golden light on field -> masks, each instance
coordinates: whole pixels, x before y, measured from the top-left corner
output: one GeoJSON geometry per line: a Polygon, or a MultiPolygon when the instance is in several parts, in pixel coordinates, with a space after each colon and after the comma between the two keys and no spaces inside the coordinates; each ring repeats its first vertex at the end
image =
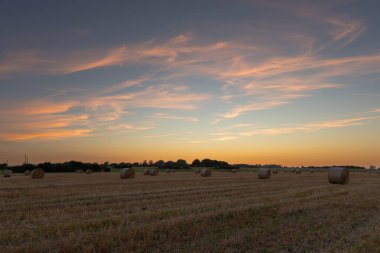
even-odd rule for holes
{"type": "Polygon", "coordinates": [[[263,251],[267,250],[278,252],[284,250],[325,252],[335,249],[339,251],[374,252],[378,246],[377,235],[378,225],[380,221],[377,204],[380,200],[379,175],[356,172],[351,173],[350,183],[346,185],[333,185],[328,183],[327,173],[288,173],[281,171],[265,180],[259,180],[255,172],[224,173],[214,170],[211,177],[203,177],[191,172],[161,173],[157,176],[144,176],[139,168],[134,179],[120,179],[119,173],[95,172],[91,174],[79,173],[46,173],[44,179],[34,181],[28,176],[16,173],[10,178],[0,177],[0,219],[2,223],[0,246],[2,252],[50,252],[56,249],[72,252],[78,251],[83,252],[120,251],[127,252],[151,251],[170,252],[178,250],[188,252],[226,252],[238,249],[241,252],[263,251]],[[339,239],[344,230],[344,239],[339,239]]]}

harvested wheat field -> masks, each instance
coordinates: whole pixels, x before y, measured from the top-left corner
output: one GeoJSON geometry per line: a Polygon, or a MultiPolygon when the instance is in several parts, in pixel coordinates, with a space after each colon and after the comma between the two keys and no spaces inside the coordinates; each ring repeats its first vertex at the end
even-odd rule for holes
{"type": "Polygon", "coordinates": [[[289,173],[280,173],[267,180],[259,180],[256,173],[245,172],[233,174],[213,171],[212,177],[205,178],[191,172],[184,172],[172,174],[161,173],[155,177],[147,177],[138,172],[135,178],[130,180],[121,180],[118,173],[68,174],[45,174],[44,179],[34,180],[21,174],[15,174],[10,178],[0,178],[0,252],[377,252],[380,247],[380,176],[352,172],[349,185],[334,185],[328,183],[327,173],[304,173],[300,175],[289,173]]]}

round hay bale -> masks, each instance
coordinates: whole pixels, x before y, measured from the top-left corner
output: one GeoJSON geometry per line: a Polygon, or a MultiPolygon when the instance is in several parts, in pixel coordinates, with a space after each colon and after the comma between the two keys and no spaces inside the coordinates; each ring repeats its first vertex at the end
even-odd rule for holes
{"type": "Polygon", "coordinates": [[[31,178],[34,179],[43,179],[45,174],[44,170],[39,168],[35,169],[34,169],[31,174],[31,178]]]}
{"type": "Polygon", "coordinates": [[[92,174],[93,171],[91,169],[87,169],[86,172],[86,174],[92,174]]]}
{"type": "Polygon", "coordinates": [[[24,174],[26,175],[24,176],[30,176],[32,171],[30,170],[26,170],[24,174]]]}
{"type": "Polygon", "coordinates": [[[342,167],[331,167],[328,171],[328,177],[329,183],[334,184],[348,184],[349,182],[349,172],[346,168],[342,167]]]}
{"type": "Polygon", "coordinates": [[[3,173],[3,177],[11,177],[12,175],[12,170],[4,170],[3,173]]]}
{"type": "Polygon", "coordinates": [[[120,173],[120,178],[123,179],[133,179],[135,176],[135,172],[133,168],[123,168],[120,173]]]}
{"type": "Polygon", "coordinates": [[[199,173],[202,171],[199,169],[194,169],[194,173],[198,174],[199,173]]]}
{"type": "Polygon", "coordinates": [[[150,168],[149,175],[152,176],[157,176],[159,174],[159,170],[156,168],[152,168],[151,170],[150,168]]]}
{"type": "Polygon", "coordinates": [[[200,173],[202,177],[210,177],[212,173],[210,169],[202,169],[200,173]]]}
{"type": "Polygon", "coordinates": [[[150,169],[144,169],[143,171],[143,175],[150,175],[150,169]]]}
{"type": "Polygon", "coordinates": [[[269,179],[271,177],[271,173],[270,169],[266,168],[261,168],[260,170],[259,168],[258,174],[258,178],[261,179],[269,179]]]}

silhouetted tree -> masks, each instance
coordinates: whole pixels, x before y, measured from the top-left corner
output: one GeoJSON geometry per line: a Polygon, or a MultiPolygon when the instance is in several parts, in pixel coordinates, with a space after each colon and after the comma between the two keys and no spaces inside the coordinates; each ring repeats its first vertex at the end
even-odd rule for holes
{"type": "Polygon", "coordinates": [[[166,163],[165,161],[164,168],[168,168],[172,169],[177,168],[176,165],[176,163],[172,161],[167,161],[166,163]]]}
{"type": "Polygon", "coordinates": [[[177,168],[188,168],[188,164],[187,164],[186,160],[182,159],[178,159],[176,163],[177,168]]]}
{"type": "Polygon", "coordinates": [[[201,167],[202,165],[201,161],[199,159],[195,159],[192,163],[191,166],[194,167],[201,167]]]}
{"type": "Polygon", "coordinates": [[[159,168],[162,168],[165,164],[166,163],[162,160],[158,160],[160,161],[156,161],[153,165],[159,168]]]}

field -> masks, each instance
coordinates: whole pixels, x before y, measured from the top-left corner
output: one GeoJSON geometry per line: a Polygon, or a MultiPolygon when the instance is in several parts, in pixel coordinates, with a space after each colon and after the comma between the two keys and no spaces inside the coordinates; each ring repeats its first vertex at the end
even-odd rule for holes
{"type": "Polygon", "coordinates": [[[268,180],[258,180],[255,173],[229,173],[213,172],[212,177],[204,178],[190,172],[168,174],[161,172],[158,177],[144,176],[138,173],[135,179],[121,180],[117,173],[69,174],[46,174],[43,180],[33,180],[26,176],[14,174],[11,178],[0,178],[0,252],[380,252],[380,174],[351,173],[350,185],[330,185],[327,181],[327,173],[308,173],[297,174],[281,172],[268,180]]]}

